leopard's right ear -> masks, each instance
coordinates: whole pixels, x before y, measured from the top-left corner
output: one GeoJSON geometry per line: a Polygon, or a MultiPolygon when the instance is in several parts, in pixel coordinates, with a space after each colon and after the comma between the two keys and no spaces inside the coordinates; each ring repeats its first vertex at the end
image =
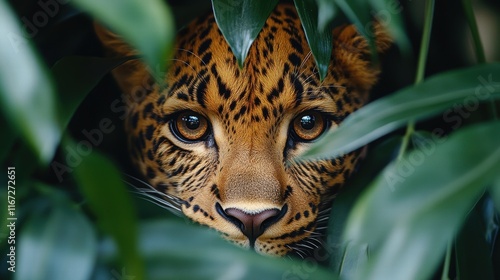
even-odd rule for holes
{"type": "MultiPolygon", "coordinates": [[[[141,87],[150,76],[144,63],[139,59],[131,59],[113,70],[112,73],[116,81],[122,90],[124,94],[129,95],[135,94],[138,87],[141,87]]],[[[94,22],[94,29],[98,38],[103,45],[107,56],[112,57],[124,57],[137,56],[139,53],[122,39],[119,35],[115,34],[98,23],[94,22]]]]}

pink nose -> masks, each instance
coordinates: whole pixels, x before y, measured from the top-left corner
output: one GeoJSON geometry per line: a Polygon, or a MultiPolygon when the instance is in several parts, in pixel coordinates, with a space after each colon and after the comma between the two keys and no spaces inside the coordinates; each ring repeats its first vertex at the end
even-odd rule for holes
{"type": "Polygon", "coordinates": [[[239,227],[243,234],[249,238],[251,247],[253,247],[254,242],[259,236],[263,234],[266,229],[273,224],[275,224],[286,212],[286,204],[281,210],[277,209],[271,209],[265,210],[255,214],[249,214],[240,209],[236,208],[230,208],[223,210],[218,204],[217,206],[219,214],[232,223],[239,227]]]}

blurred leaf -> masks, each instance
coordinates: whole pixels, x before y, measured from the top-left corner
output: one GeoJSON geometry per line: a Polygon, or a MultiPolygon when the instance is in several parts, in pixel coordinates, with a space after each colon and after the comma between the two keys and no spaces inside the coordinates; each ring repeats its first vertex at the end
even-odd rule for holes
{"type": "Polygon", "coordinates": [[[96,235],[89,221],[78,211],[63,202],[51,203],[50,209],[34,212],[32,216],[22,228],[19,236],[16,272],[13,279],[20,280],[44,279],[51,280],[64,280],[68,279],[77,280],[88,280],[92,272],[97,253],[97,244],[96,235]]]}
{"type": "Polygon", "coordinates": [[[167,60],[171,54],[175,33],[174,21],[169,8],[162,0],[109,0],[105,1],[95,0],[75,0],[73,3],[82,9],[88,12],[121,36],[141,53],[151,70],[155,72],[155,76],[158,77],[160,73],[165,72],[167,60]]]}
{"type": "Polygon", "coordinates": [[[500,172],[500,147],[497,142],[500,135],[500,122],[495,122],[469,127],[458,131],[441,144],[437,144],[434,152],[426,153],[422,150],[415,150],[407,154],[399,161],[388,166],[356,204],[350,215],[344,236],[357,243],[367,242],[370,246],[370,261],[359,278],[364,279],[428,279],[441,260],[449,240],[453,238],[468,213],[484,191],[485,185],[491,182],[500,172]],[[470,143],[481,143],[481,145],[470,145],[470,143]]]}
{"type": "Polygon", "coordinates": [[[133,58],[122,57],[118,58],[81,57],[65,57],[58,61],[52,68],[52,73],[55,80],[59,94],[60,103],[65,105],[61,107],[60,113],[61,119],[64,127],[66,127],[80,104],[91,90],[92,90],[105,75],[118,66],[133,58]]]}
{"type": "Polygon", "coordinates": [[[322,33],[332,20],[338,15],[338,8],[332,0],[316,0],[316,1],[318,8],[318,30],[322,33]]]}
{"type": "Polygon", "coordinates": [[[468,216],[464,225],[455,242],[456,258],[457,278],[462,280],[471,279],[494,279],[493,270],[490,255],[490,251],[485,239],[485,229],[484,225],[481,221],[481,217],[476,211],[472,211],[468,216]]]}
{"type": "MultiPolygon", "coordinates": [[[[343,279],[351,279],[346,275],[354,275],[351,269],[358,268],[351,265],[355,260],[352,259],[355,254],[349,251],[355,250],[359,253],[360,246],[349,242],[345,243],[342,236],[348,216],[356,201],[359,197],[364,188],[368,186],[373,179],[391,160],[397,151],[397,147],[401,141],[400,137],[392,137],[373,147],[370,147],[367,157],[361,164],[361,168],[352,178],[348,180],[339,194],[334,200],[328,225],[327,248],[332,250],[329,253],[329,266],[336,275],[341,275],[343,279]],[[351,268],[348,268],[349,264],[351,268]]],[[[366,261],[366,254],[357,256],[366,261]]]]}
{"type": "Polygon", "coordinates": [[[261,30],[270,14],[278,2],[278,0],[243,0],[239,1],[229,0],[212,0],[212,4],[216,21],[218,26],[232,50],[237,60],[240,67],[242,67],[251,45],[261,30]]]}
{"type": "MultiPolygon", "coordinates": [[[[342,122],[340,126],[317,141],[306,153],[304,157],[311,157],[320,156],[326,158],[334,157],[354,150],[402,126],[412,119],[422,119],[438,113],[457,104],[463,104],[462,109],[480,102],[500,98],[500,82],[493,81],[493,73],[500,73],[500,63],[492,64],[484,64],[460,70],[451,71],[429,78],[417,85],[400,90],[389,96],[376,100],[350,115],[342,122]]],[[[454,118],[460,118],[458,113],[451,117],[444,114],[443,118],[448,122],[456,122],[454,118]]]]}
{"type": "Polygon", "coordinates": [[[372,20],[370,14],[370,10],[368,7],[368,0],[334,0],[337,5],[343,12],[346,16],[356,27],[358,32],[366,38],[370,47],[371,51],[372,57],[376,62],[378,58],[378,54],[376,50],[375,39],[373,35],[373,25],[369,24],[372,20]]]}
{"type": "Polygon", "coordinates": [[[391,36],[394,40],[403,53],[408,54],[411,52],[411,45],[408,37],[406,34],[404,22],[402,15],[403,11],[403,7],[399,1],[389,0],[371,0],[369,1],[373,9],[372,14],[381,25],[386,28],[390,32],[391,36]]]}
{"type": "Polygon", "coordinates": [[[183,279],[187,280],[192,279],[302,279],[305,275],[310,279],[335,279],[334,275],[320,267],[314,260],[310,259],[303,261],[292,261],[285,258],[275,258],[259,255],[253,252],[244,250],[222,239],[219,234],[212,230],[183,222],[177,219],[168,220],[164,219],[146,223],[141,226],[140,247],[147,265],[147,279],[183,279]]]}
{"type": "Polygon", "coordinates": [[[0,112],[0,130],[4,132],[0,138],[0,162],[4,162],[5,159],[12,150],[12,146],[13,146],[15,141],[18,136],[17,131],[11,128],[10,124],[7,121],[5,117],[3,112],[0,112]]]}
{"type": "Polygon", "coordinates": [[[61,136],[61,131],[58,124],[57,115],[57,108],[52,85],[44,67],[40,63],[22,29],[17,22],[17,18],[4,1],[0,1],[0,57],[2,62],[0,66],[0,105],[12,128],[16,129],[23,139],[34,151],[39,161],[45,164],[51,160],[61,136]]]}
{"type": "MultiPolygon", "coordinates": [[[[97,217],[97,223],[103,230],[112,236],[120,250],[121,260],[130,272],[140,279],[143,279],[143,264],[137,250],[137,218],[128,192],[119,174],[119,172],[108,159],[96,152],[92,152],[83,158],[80,163],[75,169],[75,178],[82,192],[88,201],[90,207],[97,217]]],[[[68,150],[78,151],[78,146],[74,144],[70,144],[68,150]]]]}
{"type": "Polygon", "coordinates": [[[332,32],[333,28],[324,28],[321,32],[318,23],[318,18],[319,10],[316,1],[305,0],[307,1],[300,0],[296,0],[295,5],[301,21],[309,45],[312,53],[317,65],[320,78],[322,81],[326,76],[328,71],[328,67],[331,61],[333,44],[332,45],[333,36],[332,32]]]}

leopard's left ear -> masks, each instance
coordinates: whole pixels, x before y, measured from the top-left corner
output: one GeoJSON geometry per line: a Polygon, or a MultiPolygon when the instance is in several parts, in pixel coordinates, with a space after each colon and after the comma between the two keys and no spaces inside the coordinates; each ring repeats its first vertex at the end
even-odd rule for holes
{"type": "MultiPolygon", "coordinates": [[[[134,89],[143,84],[145,79],[150,75],[145,65],[138,59],[134,59],[126,62],[113,70],[112,73],[116,81],[124,93],[129,95],[133,94],[134,89]]],[[[118,35],[105,28],[101,25],[97,23],[94,23],[94,29],[98,38],[104,46],[107,56],[114,57],[125,57],[138,55],[137,51],[129,45],[118,35]]]]}
{"type": "MultiPolygon", "coordinates": [[[[365,37],[359,33],[354,25],[344,25],[334,29],[333,34],[333,51],[334,63],[343,67],[343,70],[349,74],[349,78],[354,81],[360,90],[365,91],[370,90],[377,80],[379,72],[378,66],[373,65],[371,59],[371,49],[365,37]]],[[[390,47],[392,43],[392,39],[384,28],[379,23],[375,23],[371,33],[374,37],[377,53],[382,53],[390,47]]]]}

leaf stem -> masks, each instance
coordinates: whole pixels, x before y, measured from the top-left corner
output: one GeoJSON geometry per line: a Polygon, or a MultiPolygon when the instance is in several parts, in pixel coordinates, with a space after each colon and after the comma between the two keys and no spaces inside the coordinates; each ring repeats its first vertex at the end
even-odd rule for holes
{"type": "Polygon", "coordinates": [[[450,242],[448,242],[445,258],[443,269],[441,277],[441,280],[449,280],[449,272],[451,257],[451,253],[452,243],[450,242]]]}
{"type": "MultiPolygon", "coordinates": [[[[483,45],[480,36],[472,4],[470,0],[462,0],[463,7],[466,17],[471,33],[475,51],[476,58],[478,63],[481,64],[486,63],[486,59],[483,45]]],[[[498,120],[498,115],[496,107],[495,101],[490,101],[491,110],[490,108],[493,119],[498,120]]]]}
{"type": "Polygon", "coordinates": [[[464,12],[466,16],[471,33],[474,45],[477,62],[481,64],[486,62],[486,60],[484,50],[478,30],[477,24],[473,9],[472,4],[470,0],[462,0],[462,1],[464,12]]]}
{"type": "MultiPolygon", "coordinates": [[[[434,8],[435,0],[427,0],[425,10],[425,19],[424,26],[421,43],[419,56],[416,76],[415,81],[415,85],[421,83],[424,79],[424,77],[427,59],[431,33],[434,12],[434,8]]],[[[415,130],[415,121],[413,120],[408,123],[407,127],[406,132],[402,140],[402,144],[399,151],[398,156],[398,160],[400,160],[404,154],[407,149],[410,139],[412,135],[415,130]]]]}

